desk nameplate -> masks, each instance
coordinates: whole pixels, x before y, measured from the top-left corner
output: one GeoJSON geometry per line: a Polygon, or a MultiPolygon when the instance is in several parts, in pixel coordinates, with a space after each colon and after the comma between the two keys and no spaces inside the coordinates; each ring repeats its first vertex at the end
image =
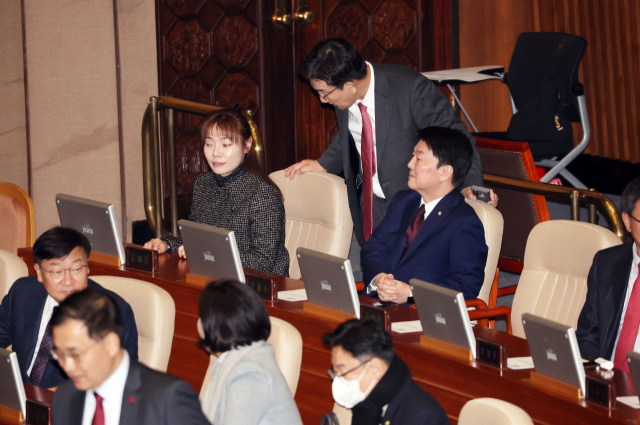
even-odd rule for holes
{"type": "Polygon", "coordinates": [[[276,285],[274,280],[263,276],[259,276],[255,274],[245,272],[246,284],[256,291],[263,299],[274,302],[277,298],[277,294],[276,285]]]}

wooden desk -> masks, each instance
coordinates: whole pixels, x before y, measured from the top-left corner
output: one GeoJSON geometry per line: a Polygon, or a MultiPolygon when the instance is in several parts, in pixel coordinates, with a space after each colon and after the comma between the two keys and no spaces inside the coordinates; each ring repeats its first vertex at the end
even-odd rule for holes
{"type": "MultiPolygon", "coordinates": [[[[622,404],[611,411],[589,402],[565,399],[542,391],[528,383],[529,370],[500,370],[474,362],[457,360],[429,352],[419,346],[419,334],[393,334],[394,344],[398,355],[409,365],[415,381],[441,403],[452,422],[456,423],[461,408],[470,399],[482,397],[495,397],[512,403],[524,409],[539,424],[556,424],[589,423],[608,424],[621,423],[638,424],[638,412],[622,404]]],[[[198,315],[197,299],[202,288],[185,283],[185,276],[188,270],[187,262],[178,258],[177,254],[165,254],[160,256],[159,272],[153,273],[89,263],[91,275],[110,275],[135,278],[156,284],[169,292],[176,303],[176,319],[174,337],[168,372],[188,382],[199,392],[209,361],[208,355],[198,348],[196,326],[198,315]]],[[[326,371],[330,364],[330,352],[321,342],[322,334],[335,329],[339,322],[329,320],[303,313],[301,302],[265,302],[269,314],[289,322],[300,331],[303,341],[303,352],[300,379],[295,398],[305,424],[315,425],[319,423],[322,414],[331,411],[333,404],[330,380],[326,371]]],[[[526,340],[486,328],[474,327],[475,336],[506,344],[511,357],[530,355],[526,340]]],[[[617,395],[634,395],[635,391],[630,375],[617,370],[614,377],[617,395]]],[[[298,280],[276,277],[278,289],[291,288],[300,285],[298,280]]],[[[34,274],[31,247],[17,251],[29,266],[30,274],[34,274]]]]}

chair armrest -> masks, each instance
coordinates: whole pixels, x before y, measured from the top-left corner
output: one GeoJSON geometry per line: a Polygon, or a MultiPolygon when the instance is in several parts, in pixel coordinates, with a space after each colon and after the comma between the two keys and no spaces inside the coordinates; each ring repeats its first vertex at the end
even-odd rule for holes
{"type": "Polygon", "coordinates": [[[360,292],[364,291],[365,288],[364,283],[363,281],[357,281],[359,282],[355,282],[356,288],[357,291],[360,292]]]}
{"type": "Polygon", "coordinates": [[[506,295],[513,294],[516,292],[518,284],[510,286],[507,287],[497,289],[497,296],[501,296],[506,295]]]}
{"type": "Polygon", "coordinates": [[[467,300],[465,302],[467,308],[472,307],[474,307],[476,310],[485,309],[487,308],[487,304],[482,300],[478,298],[467,300]]]}
{"type": "Polygon", "coordinates": [[[469,316],[470,320],[477,320],[493,318],[503,316],[505,316],[507,324],[507,332],[512,335],[511,318],[511,307],[501,306],[499,307],[494,307],[477,310],[468,311],[469,316]]]}

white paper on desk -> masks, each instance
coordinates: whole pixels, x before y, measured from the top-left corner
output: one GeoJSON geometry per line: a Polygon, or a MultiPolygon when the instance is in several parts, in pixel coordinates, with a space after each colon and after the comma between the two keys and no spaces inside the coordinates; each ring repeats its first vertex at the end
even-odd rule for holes
{"type": "Polygon", "coordinates": [[[304,288],[300,289],[283,291],[278,291],[277,297],[279,300],[290,301],[306,301],[307,297],[306,290],[304,288]]]}
{"type": "Polygon", "coordinates": [[[635,409],[640,409],[640,401],[638,397],[639,396],[621,396],[616,398],[616,400],[631,407],[635,409]]]}
{"type": "Polygon", "coordinates": [[[421,74],[431,80],[439,81],[454,80],[458,80],[468,82],[474,82],[495,79],[499,79],[499,77],[485,74],[481,74],[478,72],[490,69],[500,68],[500,66],[483,66],[477,67],[436,71],[425,72],[421,74]]]}
{"type": "Polygon", "coordinates": [[[422,328],[420,320],[412,320],[414,321],[394,322],[391,325],[391,331],[401,333],[417,332],[421,332],[422,328]]]}
{"type": "Polygon", "coordinates": [[[534,369],[534,364],[531,356],[527,357],[515,357],[507,359],[507,365],[509,369],[517,370],[524,369],[534,369]]]}

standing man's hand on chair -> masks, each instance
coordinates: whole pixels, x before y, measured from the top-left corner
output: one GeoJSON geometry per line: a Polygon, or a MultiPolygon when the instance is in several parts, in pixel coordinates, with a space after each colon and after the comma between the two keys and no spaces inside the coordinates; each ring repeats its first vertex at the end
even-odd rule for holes
{"type": "Polygon", "coordinates": [[[326,172],[326,170],[321,166],[317,160],[313,160],[305,159],[285,169],[285,177],[289,177],[291,180],[298,173],[303,174],[309,172],[326,172]]]}

